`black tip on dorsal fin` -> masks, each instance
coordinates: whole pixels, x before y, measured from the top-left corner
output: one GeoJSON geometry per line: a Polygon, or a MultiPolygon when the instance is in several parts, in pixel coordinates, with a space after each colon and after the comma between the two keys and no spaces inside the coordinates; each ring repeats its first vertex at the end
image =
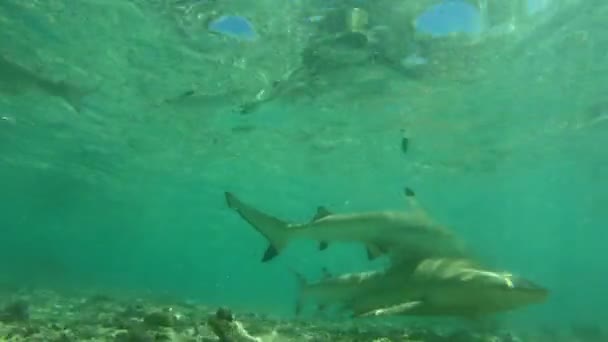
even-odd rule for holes
{"type": "Polygon", "coordinates": [[[262,258],[262,262],[267,262],[271,260],[277,256],[279,254],[278,251],[274,246],[270,245],[269,245],[264,254],[262,258]]]}
{"type": "Polygon", "coordinates": [[[319,242],[319,246],[318,247],[320,251],[322,251],[328,248],[328,242],[324,241],[320,241],[322,242],[319,242]]]}
{"type": "Polygon", "coordinates": [[[332,214],[328,209],[323,206],[318,206],[315,215],[314,215],[312,220],[313,222],[315,221],[331,215],[332,214]]]}
{"type": "Polygon", "coordinates": [[[411,188],[407,187],[405,187],[404,190],[405,195],[408,197],[415,197],[415,193],[411,188]]]}

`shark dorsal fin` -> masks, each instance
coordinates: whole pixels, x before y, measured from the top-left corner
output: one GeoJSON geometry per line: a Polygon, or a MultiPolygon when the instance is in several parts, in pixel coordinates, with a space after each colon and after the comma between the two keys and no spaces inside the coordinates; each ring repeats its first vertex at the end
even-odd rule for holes
{"type": "Polygon", "coordinates": [[[318,205],[317,210],[311,221],[312,222],[319,220],[328,216],[332,215],[332,214],[328,209],[323,206],[319,206],[318,205]]]}
{"type": "Polygon", "coordinates": [[[412,212],[419,216],[420,218],[431,221],[430,217],[427,211],[419,202],[414,191],[410,188],[406,186],[404,189],[404,194],[406,198],[407,207],[411,208],[412,212]]]}

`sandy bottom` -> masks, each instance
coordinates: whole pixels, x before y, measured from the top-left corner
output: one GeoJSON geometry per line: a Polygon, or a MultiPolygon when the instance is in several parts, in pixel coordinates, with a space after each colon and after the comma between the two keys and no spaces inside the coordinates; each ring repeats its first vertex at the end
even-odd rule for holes
{"type": "Polygon", "coordinates": [[[0,341],[62,342],[79,341],[177,341],[181,342],[200,341],[252,342],[305,341],[373,341],[377,342],[418,341],[492,342],[511,341],[608,341],[608,336],[602,334],[599,328],[581,327],[560,333],[546,328],[536,332],[518,332],[497,328],[479,332],[472,328],[425,327],[404,322],[390,323],[386,320],[351,320],[343,321],[315,319],[287,320],[244,312],[237,312],[169,298],[126,296],[114,296],[98,293],[64,294],[48,290],[19,290],[0,291],[0,341]]]}

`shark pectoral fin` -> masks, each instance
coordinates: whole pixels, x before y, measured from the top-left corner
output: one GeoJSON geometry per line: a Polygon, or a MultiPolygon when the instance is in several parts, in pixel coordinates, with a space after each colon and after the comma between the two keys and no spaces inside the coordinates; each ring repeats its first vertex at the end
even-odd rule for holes
{"type": "MultiPolygon", "coordinates": [[[[317,207],[317,211],[313,217],[310,222],[314,222],[328,216],[332,215],[332,214],[329,210],[322,206],[317,207]]],[[[327,241],[320,241],[318,247],[319,250],[322,251],[328,248],[329,244],[327,241]]]]}
{"type": "Polygon", "coordinates": [[[294,312],[297,317],[302,313],[304,298],[304,292],[308,284],[304,276],[300,273],[295,270],[296,269],[288,268],[295,277],[297,282],[297,291],[295,304],[295,308],[294,312]]]}
{"type": "Polygon", "coordinates": [[[368,260],[373,260],[381,256],[387,252],[378,246],[374,244],[367,244],[366,247],[367,254],[368,260]]]}
{"type": "Polygon", "coordinates": [[[364,313],[356,314],[355,317],[368,317],[377,316],[398,315],[407,314],[411,310],[417,308],[424,303],[420,301],[413,301],[411,302],[407,302],[391,306],[370,311],[364,313]]]}
{"type": "Polygon", "coordinates": [[[247,222],[267,239],[270,245],[266,250],[262,259],[263,262],[271,260],[278,255],[283,248],[287,245],[292,232],[287,223],[274,217],[260,211],[244,203],[233,194],[229,192],[225,192],[225,198],[227,206],[235,211],[247,222]]]}
{"type": "Polygon", "coordinates": [[[264,262],[270,261],[271,260],[275,258],[279,253],[277,249],[271,244],[270,243],[267,249],[266,249],[264,253],[261,261],[264,262]]]}

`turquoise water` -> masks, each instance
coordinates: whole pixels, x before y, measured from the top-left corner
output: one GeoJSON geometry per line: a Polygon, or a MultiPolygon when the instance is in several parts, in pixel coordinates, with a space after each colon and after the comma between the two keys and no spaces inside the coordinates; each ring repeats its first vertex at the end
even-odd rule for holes
{"type": "MultiPolygon", "coordinates": [[[[297,286],[289,267],[315,278],[325,266],[335,274],[372,268],[359,244],[338,244],[321,253],[311,241],[298,241],[271,263],[259,262],[267,242],[224,204],[224,191],[232,191],[276,215],[294,221],[307,221],[319,204],[338,212],[402,208],[401,189],[406,185],[415,189],[421,202],[434,216],[464,237],[487,261],[545,285],[551,292],[548,302],[511,313],[515,321],[542,325],[605,321],[608,317],[608,270],[605,260],[608,153],[608,107],[605,84],[608,79],[608,34],[605,23],[608,7],[604,2],[565,0],[530,4],[533,14],[521,14],[488,0],[489,18],[467,14],[469,35],[435,39],[399,31],[409,9],[396,10],[390,0],[371,5],[361,1],[330,6],[363,6],[370,13],[370,25],[385,26],[377,32],[401,32],[385,41],[384,51],[396,64],[357,62],[358,54],[332,54],[340,45],[318,46],[329,55],[310,78],[287,78],[302,66],[302,52],[321,30],[307,18],[327,14],[321,1],[230,1],[220,6],[208,1],[3,1],[0,5],[0,25],[2,32],[0,75],[0,144],[1,282],[15,286],[68,289],[86,288],[160,294],[260,312],[291,316],[297,286]],[[244,39],[208,30],[208,24],[221,15],[245,16],[256,29],[256,39],[244,39]],[[420,69],[397,70],[409,53],[419,54],[420,69]],[[240,113],[242,105],[260,100],[254,111],[240,113]],[[401,151],[402,129],[410,141],[409,151],[401,151]],[[60,88],[60,79],[71,86],[60,88]]],[[[426,25],[445,34],[445,20],[426,25]]],[[[450,18],[462,18],[456,10],[450,18]]]]}

